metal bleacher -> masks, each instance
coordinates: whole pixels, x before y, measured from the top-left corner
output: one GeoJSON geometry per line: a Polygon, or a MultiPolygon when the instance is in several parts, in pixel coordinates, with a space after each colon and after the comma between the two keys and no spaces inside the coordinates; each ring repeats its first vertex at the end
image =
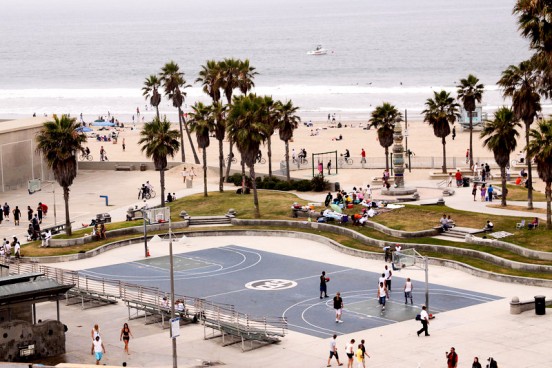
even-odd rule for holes
{"type": "MultiPolygon", "coordinates": [[[[27,273],[39,273],[60,283],[75,285],[66,295],[67,305],[80,303],[82,309],[118,303],[119,299],[124,302],[128,309],[129,320],[143,318],[145,324],[158,323],[165,329],[171,317],[170,304],[167,293],[153,287],[149,287],[113,280],[84,275],[76,271],[69,271],[34,263],[12,263],[9,270],[11,275],[27,273]]],[[[241,343],[242,351],[250,350],[268,344],[279,342],[287,332],[287,320],[283,317],[254,317],[235,311],[234,305],[216,303],[199,298],[180,295],[175,295],[174,299],[183,301],[184,309],[176,312],[181,319],[181,323],[202,323],[204,327],[204,339],[210,339],[221,337],[223,346],[241,343]]]]}

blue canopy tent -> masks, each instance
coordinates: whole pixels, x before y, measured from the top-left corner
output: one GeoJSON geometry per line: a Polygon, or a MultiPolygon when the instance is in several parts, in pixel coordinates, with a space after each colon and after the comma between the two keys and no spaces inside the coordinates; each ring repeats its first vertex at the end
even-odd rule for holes
{"type": "Polygon", "coordinates": [[[95,122],[91,123],[92,126],[96,126],[111,127],[115,126],[115,123],[114,123],[107,121],[93,121],[95,122]]]}
{"type": "Polygon", "coordinates": [[[80,126],[76,128],[76,131],[79,132],[88,133],[86,132],[91,132],[94,130],[88,127],[86,127],[80,126]]]}

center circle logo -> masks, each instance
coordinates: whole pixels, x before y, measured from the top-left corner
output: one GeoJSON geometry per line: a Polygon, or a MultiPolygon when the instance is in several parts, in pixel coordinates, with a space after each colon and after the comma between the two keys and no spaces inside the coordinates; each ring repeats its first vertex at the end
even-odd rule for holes
{"type": "Polygon", "coordinates": [[[297,282],[289,280],[277,279],[266,279],[264,280],[258,280],[250,282],[245,285],[246,288],[255,290],[266,291],[271,291],[288,289],[297,286],[297,282]]]}

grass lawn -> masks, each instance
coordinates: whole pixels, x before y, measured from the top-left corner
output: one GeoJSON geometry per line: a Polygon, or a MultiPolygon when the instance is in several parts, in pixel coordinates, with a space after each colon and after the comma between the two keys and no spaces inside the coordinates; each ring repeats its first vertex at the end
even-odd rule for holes
{"type": "MultiPolygon", "coordinates": [[[[451,216],[459,226],[477,228],[482,228],[489,215],[451,209],[445,206],[425,206],[405,205],[405,207],[381,214],[371,219],[393,229],[412,231],[423,230],[436,226],[443,213],[451,216]]],[[[231,190],[223,193],[211,192],[208,197],[198,194],[180,199],[170,204],[172,221],[180,221],[179,212],[185,210],[192,216],[224,215],[231,207],[238,212],[238,218],[247,219],[253,218],[252,195],[242,196],[231,190]]],[[[350,228],[371,238],[404,243],[419,243],[458,247],[477,250],[515,261],[528,263],[552,265],[552,262],[535,260],[519,256],[504,250],[470,244],[445,241],[433,238],[415,238],[407,239],[391,237],[367,227],[354,227],[350,223],[336,225],[350,228]]],[[[552,251],[552,245],[549,241],[550,233],[543,228],[536,230],[516,229],[516,224],[521,218],[494,216],[492,220],[497,230],[504,230],[514,234],[505,240],[531,249],[546,251],[552,251]]],[[[294,220],[290,215],[290,207],[293,202],[303,204],[307,202],[290,193],[259,190],[259,200],[262,219],[275,219],[294,220]]],[[[109,242],[132,238],[139,238],[139,235],[126,235],[93,242],[85,245],[60,248],[40,248],[40,242],[33,242],[22,246],[23,256],[37,256],[62,255],[88,251],[109,242]]],[[[484,261],[467,257],[461,257],[437,253],[433,254],[428,252],[424,255],[459,261],[485,270],[513,275],[531,277],[552,278],[552,275],[539,275],[531,273],[505,269],[484,261]]],[[[308,232],[321,235],[353,248],[376,252],[382,252],[378,247],[364,245],[347,236],[329,233],[314,229],[298,229],[294,227],[281,227],[261,226],[254,229],[261,229],[308,232]]],[[[107,224],[108,230],[133,226],[142,226],[142,220],[107,224]]],[[[91,232],[90,227],[73,232],[72,238],[79,237],[91,232]]],[[[211,227],[207,230],[223,229],[228,230],[251,229],[251,227],[235,227],[211,227]]],[[[345,211],[350,215],[361,210],[360,205],[345,211]]],[[[194,229],[188,229],[182,232],[196,231],[194,229]]],[[[58,238],[68,238],[64,234],[58,238]]],[[[296,221],[305,221],[303,217],[296,221]]],[[[151,235],[157,233],[149,231],[151,235]]]]}
{"type": "MultiPolygon", "coordinates": [[[[508,193],[507,200],[516,201],[527,201],[527,194],[528,190],[524,186],[520,186],[511,184],[507,184],[508,193]]],[[[545,202],[546,198],[544,193],[539,191],[533,190],[533,202],[545,202]]],[[[501,189],[501,185],[497,183],[496,187],[501,189]]]]}

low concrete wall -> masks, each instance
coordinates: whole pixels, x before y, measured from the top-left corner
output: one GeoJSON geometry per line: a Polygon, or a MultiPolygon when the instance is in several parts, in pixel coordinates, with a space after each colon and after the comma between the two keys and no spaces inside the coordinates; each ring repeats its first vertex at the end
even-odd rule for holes
{"type": "MultiPolygon", "coordinates": [[[[535,301],[534,299],[530,300],[520,301],[518,297],[513,297],[510,303],[510,314],[520,314],[523,312],[528,311],[535,310],[535,301]]],[[[547,306],[551,306],[552,304],[552,299],[547,299],[549,300],[545,300],[545,305],[547,306]]]]}
{"type": "Polygon", "coordinates": [[[392,229],[385,226],[381,224],[368,220],[365,224],[366,226],[379,231],[387,235],[403,238],[429,237],[438,235],[440,232],[434,228],[431,229],[412,232],[405,231],[392,229]]]}
{"type": "MultiPolygon", "coordinates": [[[[502,267],[531,272],[552,273],[552,266],[531,264],[512,261],[487,253],[469,249],[458,248],[449,246],[413,243],[401,243],[403,248],[414,247],[420,250],[442,253],[461,256],[466,256],[483,260],[502,267]]],[[[391,242],[373,239],[347,228],[334,225],[282,220],[254,220],[232,219],[232,225],[279,226],[286,226],[306,229],[310,228],[323,230],[331,233],[349,236],[363,244],[381,247],[382,248],[387,245],[397,244],[397,242],[391,242]]],[[[549,284],[552,285],[552,279],[549,284]]]]}
{"type": "Polygon", "coordinates": [[[513,253],[529,258],[533,258],[541,260],[552,260],[552,253],[549,252],[537,251],[525,248],[506,242],[495,239],[483,239],[478,237],[472,236],[466,236],[465,240],[468,243],[487,246],[493,247],[499,249],[507,250],[513,253]]]}
{"type": "MultiPolygon", "coordinates": [[[[60,239],[51,238],[49,247],[56,248],[87,244],[96,240],[96,239],[90,235],[86,235],[82,238],[60,239]]],[[[106,237],[109,238],[124,235],[139,234],[143,234],[144,228],[143,226],[138,226],[118,229],[106,231],[106,237]]],[[[147,225],[147,231],[154,231],[167,230],[169,226],[168,222],[161,224],[157,224],[147,225]]],[[[189,226],[189,220],[172,223],[172,228],[177,229],[185,228],[189,226]]],[[[92,232],[92,228],[90,228],[90,232],[92,232]]]]}
{"type": "MultiPolygon", "coordinates": [[[[137,162],[121,161],[79,161],[78,166],[79,170],[115,170],[117,165],[124,166],[134,166],[134,170],[139,171],[142,164],[146,166],[146,170],[155,170],[154,162],[150,161],[137,162]]],[[[167,162],[167,170],[172,168],[184,164],[180,162],[167,162]]]]}

